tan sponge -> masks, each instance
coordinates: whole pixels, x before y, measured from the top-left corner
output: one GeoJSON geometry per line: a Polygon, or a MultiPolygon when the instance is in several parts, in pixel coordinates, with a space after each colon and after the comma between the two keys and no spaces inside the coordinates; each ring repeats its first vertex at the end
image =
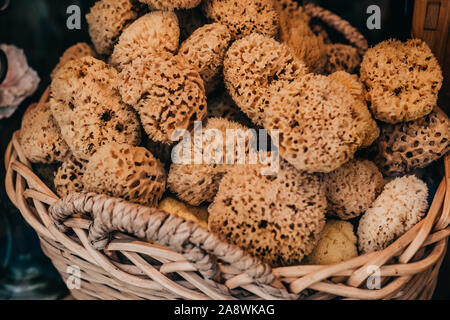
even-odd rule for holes
{"type": "Polygon", "coordinates": [[[78,43],[68,48],[61,57],[59,62],[55,68],[54,69],[51,75],[52,79],[59,69],[60,69],[66,64],[71,61],[87,56],[90,56],[95,57],[96,55],[95,51],[86,43],[78,43]]]}
{"type": "Polygon", "coordinates": [[[318,241],[322,230],[325,224],[326,199],[324,189],[318,176],[299,171],[284,161],[281,161],[277,175],[262,175],[261,170],[263,165],[236,166],[222,179],[217,195],[209,209],[209,227],[211,231],[222,235],[246,251],[275,267],[297,264],[307,255],[311,253],[318,241]]]}
{"type": "Polygon", "coordinates": [[[164,193],[166,184],[166,174],[163,166],[159,160],[155,158],[149,151],[141,147],[135,147],[123,144],[112,143],[105,145],[99,149],[89,161],[82,179],[87,191],[102,194],[106,194],[115,197],[119,197],[129,201],[153,207],[157,207],[159,201],[164,193]]]}
{"type": "Polygon", "coordinates": [[[122,83],[120,90],[123,100],[134,108],[139,114],[141,122],[146,133],[153,141],[172,144],[173,134],[178,130],[192,130],[195,121],[201,121],[207,116],[207,104],[203,81],[195,67],[191,66],[184,58],[167,53],[162,53],[156,56],[149,56],[137,59],[123,69],[121,73],[122,83]]]}
{"type": "Polygon", "coordinates": [[[273,0],[260,0],[246,1],[224,0],[205,0],[203,3],[203,9],[207,18],[211,19],[216,22],[220,22],[228,27],[231,33],[233,39],[239,39],[253,33],[259,33],[270,37],[274,37],[278,34],[279,28],[279,16],[274,5],[273,0]]]}
{"type": "Polygon", "coordinates": [[[395,179],[387,184],[381,194],[361,218],[359,223],[358,232],[358,245],[361,253],[368,253],[384,249],[396,239],[402,235],[410,229],[424,217],[428,206],[427,200],[428,194],[428,188],[424,182],[414,176],[405,176],[400,178],[395,179]]]}
{"type": "Polygon", "coordinates": [[[51,85],[51,93],[50,106],[52,114],[60,127],[62,136],[69,146],[74,156],[78,159],[87,159],[102,145],[109,142],[127,143],[131,145],[138,145],[140,141],[140,125],[137,117],[132,109],[123,102],[118,92],[118,73],[103,62],[92,57],[85,57],[68,63],[56,73],[51,85]]]}
{"type": "Polygon", "coordinates": [[[368,50],[363,59],[361,66],[361,79],[368,89],[367,97],[374,115],[379,120],[390,123],[395,123],[415,120],[429,114],[436,105],[438,95],[443,79],[442,72],[437,60],[426,43],[418,39],[413,39],[406,42],[394,40],[385,41],[368,50]]]}
{"type": "Polygon", "coordinates": [[[201,3],[201,0],[138,0],[141,2],[146,4],[153,10],[165,10],[170,11],[176,9],[189,9],[193,8],[197,6],[201,3]]]}
{"type": "Polygon", "coordinates": [[[32,104],[24,114],[20,131],[19,138],[21,146],[26,157],[32,163],[48,163],[62,162],[69,152],[69,148],[61,135],[60,130],[51,113],[49,103],[32,104]]]}
{"type": "Polygon", "coordinates": [[[327,61],[325,67],[325,72],[328,74],[333,73],[337,71],[345,71],[349,73],[355,73],[360,65],[361,63],[361,57],[358,51],[355,47],[348,45],[338,43],[336,44],[327,44],[325,47],[326,51],[327,61]]]}
{"type": "Polygon", "coordinates": [[[71,193],[80,192],[84,192],[84,187],[82,179],[86,168],[87,161],[82,160],[78,160],[71,155],[66,158],[62,164],[58,169],[55,176],[54,183],[57,194],[61,197],[65,197],[71,193]]]}
{"type": "Polygon", "coordinates": [[[188,221],[192,221],[198,224],[207,230],[208,212],[206,206],[199,207],[195,207],[184,203],[174,198],[169,197],[162,200],[159,205],[158,209],[162,210],[168,213],[175,215],[188,221]]]}

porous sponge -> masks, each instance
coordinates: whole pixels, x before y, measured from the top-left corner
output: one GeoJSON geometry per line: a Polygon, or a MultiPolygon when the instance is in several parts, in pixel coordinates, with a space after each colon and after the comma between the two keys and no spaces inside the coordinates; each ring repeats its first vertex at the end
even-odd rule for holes
{"type": "Polygon", "coordinates": [[[442,110],[435,108],[434,111],[425,117],[418,120],[394,125],[386,124],[382,126],[381,135],[376,144],[376,152],[375,161],[385,175],[392,176],[400,175],[411,171],[418,168],[422,168],[437,160],[446,154],[450,149],[450,120],[442,110]]]}
{"type": "Polygon", "coordinates": [[[134,20],[138,17],[142,7],[136,4],[136,1],[132,0],[100,0],[95,3],[86,17],[89,27],[89,33],[93,44],[97,52],[102,55],[108,55],[112,53],[112,50],[123,30],[134,20]]]}
{"type": "Polygon", "coordinates": [[[165,51],[175,53],[178,49],[180,32],[177,15],[174,12],[167,12],[157,11],[146,14],[135,21],[128,27],[122,33],[117,44],[114,48],[111,58],[111,63],[120,71],[126,65],[137,59],[150,55],[156,55],[160,52],[165,51]]]}
{"type": "Polygon", "coordinates": [[[153,10],[165,10],[170,11],[176,9],[189,9],[193,8],[197,6],[201,3],[201,0],[138,0],[141,2],[146,4],[153,10]]]}
{"type": "Polygon", "coordinates": [[[228,27],[231,33],[233,39],[239,39],[253,33],[257,33],[271,37],[275,37],[278,33],[279,29],[279,16],[275,8],[272,0],[237,1],[233,0],[204,0],[203,7],[206,17],[216,22],[220,22],[228,27]]]}
{"type": "Polygon", "coordinates": [[[69,148],[68,146],[62,137],[60,130],[51,113],[49,103],[44,103],[31,105],[24,114],[22,121],[19,137],[20,144],[27,159],[33,163],[44,163],[48,164],[58,162],[62,162],[69,152],[69,148]]]}
{"type": "Polygon", "coordinates": [[[271,91],[278,87],[280,81],[285,81],[289,82],[306,74],[307,70],[306,66],[300,61],[294,57],[288,47],[269,37],[255,33],[234,42],[228,51],[224,61],[224,78],[227,89],[230,95],[241,110],[248,115],[255,125],[263,125],[264,113],[267,106],[271,91]]]}
{"type": "Polygon", "coordinates": [[[60,197],[65,197],[72,193],[84,191],[84,187],[82,179],[86,168],[87,161],[83,160],[78,160],[71,155],[66,158],[62,164],[58,169],[56,173],[54,181],[55,189],[57,193],[60,197]]]}
{"type": "Polygon", "coordinates": [[[158,55],[145,57],[135,60],[121,71],[122,84],[120,90],[123,100],[134,108],[139,114],[142,125],[150,139],[172,145],[172,135],[177,130],[188,130],[192,129],[195,121],[201,121],[206,117],[207,107],[205,91],[203,81],[196,69],[187,62],[184,58],[167,53],[162,53],[158,55]]]}
{"type": "Polygon", "coordinates": [[[59,69],[60,69],[66,64],[71,61],[87,56],[91,56],[96,57],[96,54],[94,50],[86,43],[78,43],[68,48],[60,58],[59,62],[55,68],[54,69],[51,75],[52,79],[59,69]]]}
{"type": "Polygon", "coordinates": [[[350,222],[335,220],[328,220],[320,236],[320,239],[317,245],[314,249],[312,253],[305,258],[304,263],[314,265],[327,265],[334,264],[346,261],[358,256],[357,247],[357,239],[353,230],[353,226],[350,222]]]}
{"type": "Polygon", "coordinates": [[[261,175],[262,165],[234,166],[232,170],[223,177],[217,194],[209,209],[209,226],[210,230],[223,236],[246,251],[274,267],[298,264],[305,256],[312,252],[318,241],[321,232],[325,224],[326,199],[324,189],[319,176],[299,171],[285,161],[281,160],[277,175],[261,175]]]}
{"type": "Polygon", "coordinates": [[[192,221],[198,224],[207,230],[208,212],[207,207],[203,206],[204,207],[195,207],[184,203],[174,198],[169,197],[162,200],[159,205],[159,209],[171,214],[173,214],[184,219],[188,221],[192,221]]]}
{"type": "Polygon", "coordinates": [[[355,100],[353,106],[354,111],[358,116],[358,117],[361,122],[360,129],[360,133],[363,139],[361,147],[365,148],[370,146],[379,136],[380,130],[376,122],[373,118],[367,106],[365,99],[364,100],[365,91],[362,84],[356,75],[352,75],[344,71],[338,71],[329,75],[330,78],[343,84],[350,93],[351,93],[355,100]]]}
{"type": "Polygon", "coordinates": [[[327,191],[328,207],[328,213],[337,216],[343,220],[351,219],[357,217],[367,210],[382,190],[384,185],[384,180],[382,174],[374,163],[368,160],[358,160],[354,159],[328,174],[324,174],[324,183],[327,191]]]}
{"type": "Polygon", "coordinates": [[[355,47],[348,45],[338,43],[336,44],[329,44],[325,45],[327,61],[324,68],[326,73],[329,74],[333,73],[337,71],[345,71],[349,73],[355,73],[360,65],[361,63],[361,57],[358,51],[355,47]]]}
{"type": "Polygon", "coordinates": [[[123,102],[118,92],[118,72],[103,62],[92,57],[86,57],[70,62],[57,72],[51,84],[50,108],[53,116],[60,127],[62,136],[77,159],[88,159],[102,145],[109,142],[127,143],[131,145],[138,145],[140,141],[140,125],[137,117],[132,109],[123,102]]]}
{"type": "Polygon", "coordinates": [[[119,197],[129,201],[156,208],[165,190],[166,182],[166,174],[163,166],[160,161],[153,156],[149,151],[141,147],[135,147],[124,144],[111,143],[101,147],[91,158],[87,164],[82,180],[87,191],[102,194],[106,194],[115,197],[119,197]]]}
{"type": "Polygon", "coordinates": [[[426,212],[428,205],[427,201],[428,191],[426,184],[415,176],[405,176],[393,180],[387,184],[381,194],[361,218],[359,223],[358,232],[358,246],[361,253],[367,253],[384,249],[396,239],[409,230],[423,218],[426,212]]]}
{"type": "Polygon", "coordinates": [[[325,76],[317,75],[307,75],[300,79],[284,85],[276,94],[272,94],[265,112],[265,119],[264,128],[269,131],[278,129],[279,135],[279,147],[280,155],[298,169],[310,172],[331,172],[353,158],[355,152],[362,145],[362,139],[359,128],[362,124],[353,108],[354,99],[342,84],[325,76]]]}
{"type": "Polygon", "coordinates": [[[189,63],[197,68],[204,82],[206,93],[210,93],[216,88],[222,77],[223,63],[225,55],[231,41],[231,35],[228,29],[223,25],[219,23],[212,23],[204,26],[196,30],[187,40],[182,43],[178,54],[187,60],[189,63]]]}
{"type": "Polygon", "coordinates": [[[168,186],[170,190],[176,194],[178,198],[194,206],[197,206],[204,202],[212,202],[217,192],[221,180],[224,174],[229,171],[232,166],[236,165],[237,155],[247,156],[249,150],[251,138],[246,136],[247,128],[237,123],[221,118],[210,118],[204,129],[204,135],[200,137],[194,137],[193,142],[200,146],[200,142],[199,138],[203,140],[202,144],[203,148],[196,151],[193,143],[191,149],[191,164],[172,164],[168,178],[168,186]],[[238,150],[235,140],[231,141],[227,141],[228,130],[235,130],[236,136],[239,136],[243,144],[244,150],[238,150]],[[207,134],[208,130],[216,130],[221,136],[221,140],[216,139],[212,136],[208,137],[207,134]],[[197,165],[194,161],[195,153],[201,151],[202,163],[197,165]],[[228,155],[228,159],[232,160],[232,164],[226,164],[227,154],[231,149],[234,146],[235,155],[228,155]],[[222,151],[216,159],[215,150],[222,151]]]}
{"type": "Polygon", "coordinates": [[[438,93],[442,85],[443,78],[441,69],[436,58],[426,43],[418,39],[412,39],[405,42],[394,40],[385,41],[368,50],[363,59],[360,70],[361,79],[368,89],[367,98],[371,105],[372,112],[378,120],[394,124],[400,122],[415,120],[429,114],[436,105],[438,93]]]}

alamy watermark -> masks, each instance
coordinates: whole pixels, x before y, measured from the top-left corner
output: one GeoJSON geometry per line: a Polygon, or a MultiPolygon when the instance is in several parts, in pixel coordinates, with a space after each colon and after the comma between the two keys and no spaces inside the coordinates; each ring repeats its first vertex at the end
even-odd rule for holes
{"type": "Polygon", "coordinates": [[[69,275],[66,281],[66,286],[67,286],[69,290],[77,290],[81,289],[81,269],[77,266],[72,266],[67,266],[66,273],[69,274],[69,275]]]}

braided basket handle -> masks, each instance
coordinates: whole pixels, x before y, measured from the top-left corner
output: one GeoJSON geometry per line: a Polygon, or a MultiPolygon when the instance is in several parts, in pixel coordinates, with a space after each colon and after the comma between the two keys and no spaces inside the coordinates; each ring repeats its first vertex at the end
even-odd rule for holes
{"type": "Polygon", "coordinates": [[[209,232],[195,223],[191,222],[157,209],[142,206],[120,199],[92,193],[73,193],[53,204],[49,209],[49,214],[60,231],[65,232],[66,228],[62,223],[73,214],[91,214],[93,221],[89,230],[89,238],[95,249],[105,249],[110,240],[112,232],[118,231],[130,234],[147,241],[152,241],[176,251],[180,253],[190,261],[205,278],[214,279],[221,274],[217,264],[218,260],[228,263],[237,269],[248,275],[260,284],[271,284],[274,280],[271,267],[267,265],[249,255],[241,249],[222,240],[216,235],[209,232]]]}
{"type": "Polygon", "coordinates": [[[332,12],[314,4],[310,2],[305,1],[304,6],[305,12],[312,17],[319,19],[342,34],[349,42],[351,44],[356,47],[361,55],[364,55],[368,48],[368,43],[364,36],[354,27],[347,21],[332,12]]]}

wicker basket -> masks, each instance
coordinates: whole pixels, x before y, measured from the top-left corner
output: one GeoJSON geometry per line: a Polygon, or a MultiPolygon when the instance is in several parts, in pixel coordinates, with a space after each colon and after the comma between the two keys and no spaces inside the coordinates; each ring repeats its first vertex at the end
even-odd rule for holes
{"type": "MultiPolygon", "coordinates": [[[[118,199],[96,194],[73,194],[61,200],[33,173],[31,165],[24,155],[16,131],[5,154],[6,180],[5,185],[8,196],[39,236],[43,250],[68,284],[72,282],[75,270],[80,272],[81,288],[70,290],[76,299],[240,299],[244,300],[265,299],[430,299],[435,289],[440,266],[445,255],[450,228],[450,155],[444,158],[445,175],[438,188],[428,214],[424,219],[384,250],[360,256],[342,263],[328,266],[302,265],[272,269],[243,251],[197,225],[155,209],[144,207],[118,199]],[[381,288],[371,290],[366,287],[374,274],[379,277],[381,288]]],[[[343,33],[349,41],[362,51],[367,50],[367,43],[361,35],[345,21],[321,8],[307,4],[307,11],[343,33]]],[[[48,98],[48,89],[39,102],[44,103],[48,98]]]]}

